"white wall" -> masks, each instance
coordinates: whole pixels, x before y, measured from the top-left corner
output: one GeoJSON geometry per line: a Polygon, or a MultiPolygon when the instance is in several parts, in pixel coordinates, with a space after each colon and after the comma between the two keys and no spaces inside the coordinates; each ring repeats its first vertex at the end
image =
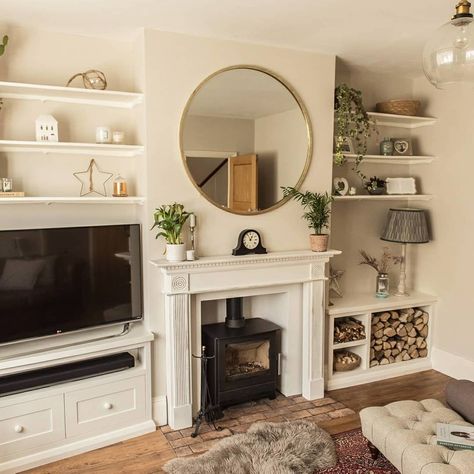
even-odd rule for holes
{"type": "MultiPolygon", "coordinates": [[[[289,203],[275,211],[257,216],[239,216],[218,209],[202,198],[188,179],[181,161],[178,138],[181,115],[187,101],[198,84],[213,72],[227,66],[239,64],[250,64],[259,65],[274,71],[286,79],[300,95],[308,108],[313,124],[315,146],[312,165],[303,187],[317,192],[330,189],[331,168],[333,96],[335,62],[334,57],[250,44],[193,37],[177,34],[154,31],[145,31],[146,88],[148,175],[148,213],[150,225],[153,208],[164,203],[178,201],[197,214],[198,228],[198,251],[200,255],[230,254],[240,230],[253,226],[262,232],[264,244],[270,251],[307,248],[309,232],[301,218],[301,209],[294,203],[289,203]]],[[[156,289],[150,297],[153,325],[159,334],[155,348],[155,396],[163,395],[166,390],[164,373],[165,361],[163,302],[159,295],[159,274],[155,272],[156,289]]],[[[162,258],[163,242],[155,240],[151,231],[148,238],[153,258],[162,258]]]]}

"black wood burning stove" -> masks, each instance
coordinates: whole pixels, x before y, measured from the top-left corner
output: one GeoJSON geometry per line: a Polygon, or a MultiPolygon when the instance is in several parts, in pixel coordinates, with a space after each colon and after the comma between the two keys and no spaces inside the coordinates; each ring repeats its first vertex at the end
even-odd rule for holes
{"type": "MultiPolygon", "coordinates": [[[[245,327],[227,327],[226,323],[211,324],[202,326],[202,343],[206,348],[208,356],[216,356],[208,362],[208,382],[213,406],[221,409],[230,405],[265,397],[275,398],[279,373],[279,362],[281,342],[281,328],[272,322],[259,318],[245,319],[245,327]]],[[[227,304],[228,310],[232,307],[227,304]]],[[[231,320],[237,319],[231,316],[231,320]]]]}

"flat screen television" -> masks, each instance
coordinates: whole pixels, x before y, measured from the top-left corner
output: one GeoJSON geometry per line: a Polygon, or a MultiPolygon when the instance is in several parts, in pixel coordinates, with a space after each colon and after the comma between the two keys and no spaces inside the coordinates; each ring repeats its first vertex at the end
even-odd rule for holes
{"type": "Polygon", "coordinates": [[[32,338],[41,337],[100,326],[131,322],[142,319],[143,313],[142,284],[142,265],[140,228],[137,224],[0,231],[0,344],[32,338]]]}

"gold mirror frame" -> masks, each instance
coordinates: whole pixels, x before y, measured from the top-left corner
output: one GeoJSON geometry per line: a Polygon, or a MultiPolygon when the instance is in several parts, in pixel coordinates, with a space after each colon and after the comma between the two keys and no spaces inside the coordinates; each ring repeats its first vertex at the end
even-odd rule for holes
{"type": "Polygon", "coordinates": [[[187,164],[183,142],[183,130],[186,117],[192,102],[195,97],[203,87],[206,84],[213,78],[219,74],[229,71],[239,69],[245,69],[252,70],[266,74],[281,83],[295,99],[304,118],[306,126],[306,132],[308,143],[306,161],[302,172],[298,181],[294,187],[299,189],[307,175],[312,160],[313,148],[313,137],[311,121],[309,114],[302,100],[292,86],[280,76],[272,71],[259,66],[242,64],[223,68],[206,77],[195,89],[187,101],[180,120],[179,142],[182,161],[187,175],[190,180],[199,193],[208,201],[219,209],[233,214],[244,215],[260,215],[275,210],[287,202],[291,196],[284,197],[277,202],[272,206],[262,210],[254,211],[238,211],[222,206],[207,195],[196,183],[187,164]]]}

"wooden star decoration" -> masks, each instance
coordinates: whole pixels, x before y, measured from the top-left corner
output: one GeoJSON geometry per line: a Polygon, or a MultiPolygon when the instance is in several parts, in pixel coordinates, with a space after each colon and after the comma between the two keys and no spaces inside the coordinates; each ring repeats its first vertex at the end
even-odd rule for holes
{"type": "Polygon", "coordinates": [[[72,173],[81,183],[80,197],[95,193],[103,196],[107,196],[106,188],[106,184],[114,174],[112,173],[101,171],[96,162],[95,159],[91,159],[88,167],[85,171],[72,173]],[[101,192],[102,188],[104,192],[101,192]]]}

